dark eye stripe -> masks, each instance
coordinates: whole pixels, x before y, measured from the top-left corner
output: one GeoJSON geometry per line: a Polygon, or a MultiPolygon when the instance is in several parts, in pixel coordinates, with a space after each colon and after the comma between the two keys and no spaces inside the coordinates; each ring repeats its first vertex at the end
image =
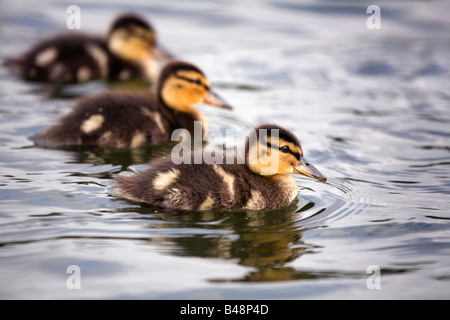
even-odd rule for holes
{"type": "Polygon", "coordinates": [[[300,161],[300,154],[299,153],[295,153],[291,151],[290,152],[296,159],[300,161]]]}
{"type": "MultiPolygon", "coordinates": [[[[293,152],[289,147],[288,153],[292,154],[297,160],[300,160],[300,154],[296,152],[293,152]]],[[[278,150],[280,150],[278,146],[279,145],[273,145],[269,142],[266,141],[268,147],[278,150]]]]}
{"type": "Polygon", "coordinates": [[[181,79],[185,81],[189,81],[188,82],[196,84],[202,86],[208,91],[210,91],[210,87],[198,81],[198,79],[192,79],[185,77],[177,75],[174,75],[176,78],[181,79]]]}

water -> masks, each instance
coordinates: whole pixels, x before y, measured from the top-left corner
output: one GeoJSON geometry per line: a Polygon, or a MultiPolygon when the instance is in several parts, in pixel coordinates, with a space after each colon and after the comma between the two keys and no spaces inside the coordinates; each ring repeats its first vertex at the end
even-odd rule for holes
{"type": "MultiPolygon", "coordinates": [[[[213,87],[236,108],[231,112],[201,106],[213,129],[236,128],[242,130],[260,120],[275,121],[293,130],[302,142],[306,157],[330,179],[326,184],[295,176],[302,193],[289,207],[273,212],[235,211],[212,211],[173,216],[111,196],[108,191],[112,176],[125,170],[141,170],[152,156],[166,146],[129,151],[105,150],[48,150],[34,147],[27,137],[49,126],[56,117],[68,110],[78,96],[108,89],[100,82],[65,87],[56,96],[48,86],[21,82],[1,66],[0,71],[0,242],[0,297],[10,299],[94,298],[197,299],[345,299],[450,298],[450,292],[450,214],[450,96],[448,87],[450,78],[450,4],[445,1],[381,2],[381,30],[369,30],[366,25],[368,3],[335,1],[253,1],[237,2],[167,1],[163,2],[137,0],[128,2],[114,1],[80,2],[83,31],[105,33],[112,17],[126,9],[146,14],[158,30],[161,43],[172,52],[202,68],[212,81],[213,87]],[[81,289],[68,290],[66,270],[72,264],[81,269],[81,289]],[[380,268],[381,280],[375,290],[370,265],[380,268]]],[[[0,4],[1,58],[21,52],[43,36],[65,30],[66,7],[73,3],[47,0],[38,6],[26,1],[0,4]]]]}

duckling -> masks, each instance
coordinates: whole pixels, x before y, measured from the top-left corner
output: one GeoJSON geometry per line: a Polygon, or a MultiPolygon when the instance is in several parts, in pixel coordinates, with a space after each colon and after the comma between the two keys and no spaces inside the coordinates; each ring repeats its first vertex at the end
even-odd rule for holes
{"type": "MultiPolygon", "coordinates": [[[[263,124],[254,128],[253,135],[248,134],[245,143],[245,161],[238,162],[236,157],[229,165],[224,161],[208,164],[204,161],[198,164],[183,163],[175,165],[169,156],[157,159],[149,163],[149,168],[136,174],[130,175],[118,175],[114,177],[114,194],[119,197],[171,210],[205,210],[221,208],[234,208],[256,210],[270,210],[286,207],[298,196],[298,186],[290,174],[301,174],[325,182],[327,178],[321,173],[303,157],[303,151],[299,141],[292,132],[276,124],[263,124]]],[[[195,150],[191,160],[195,157],[195,150]]]]}
{"type": "Polygon", "coordinates": [[[117,17],[111,26],[106,38],[80,33],[61,34],[40,42],[20,57],[6,59],[5,65],[20,74],[26,80],[48,82],[59,84],[84,82],[96,79],[113,80],[126,80],[136,78],[141,78],[147,80],[153,80],[157,72],[157,67],[154,56],[169,58],[169,54],[165,55],[163,51],[156,48],[156,34],[154,28],[143,18],[130,12],[117,17]]]}
{"type": "Polygon", "coordinates": [[[187,62],[176,60],[171,60],[161,70],[154,95],[133,93],[115,92],[107,92],[88,97],[82,98],[67,115],[63,116],[55,125],[30,138],[36,145],[44,147],[56,147],[81,145],[107,147],[126,148],[132,148],[171,141],[172,132],[176,129],[183,128],[194,134],[194,121],[201,121],[203,133],[206,131],[206,121],[200,112],[196,110],[195,106],[202,103],[227,109],[233,109],[223,99],[211,90],[209,81],[199,68],[187,62]]]}

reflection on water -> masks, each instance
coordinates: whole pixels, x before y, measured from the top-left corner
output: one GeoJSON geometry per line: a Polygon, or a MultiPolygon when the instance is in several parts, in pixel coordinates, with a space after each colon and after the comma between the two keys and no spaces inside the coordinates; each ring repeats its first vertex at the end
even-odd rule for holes
{"type": "MultiPolygon", "coordinates": [[[[241,265],[251,267],[252,271],[241,278],[210,278],[211,282],[270,281],[282,281],[298,279],[325,278],[339,276],[332,271],[321,272],[313,271],[299,271],[288,264],[306,254],[314,253],[320,246],[304,242],[302,238],[302,233],[321,225],[325,219],[337,219],[340,214],[354,214],[363,209],[360,205],[348,197],[349,190],[337,181],[332,181],[329,189],[323,191],[322,200],[313,195],[317,192],[310,188],[301,188],[302,195],[287,207],[270,211],[220,210],[179,214],[170,214],[163,211],[158,213],[158,209],[144,205],[139,208],[123,209],[117,212],[138,212],[144,216],[151,215],[145,219],[158,220],[158,225],[149,225],[149,228],[161,228],[167,230],[168,235],[175,233],[173,237],[160,237],[151,243],[162,247],[163,251],[178,256],[188,256],[232,260],[241,265]],[[182,236],[178,233],[177,229],[183,230],[182,236]]],[[[361,273],[352,276],[362,277],[361,273]]]]}
{"type": "Polygon", "coordinates": [[[169,223],[176,221],[179,228],[200,228],[209,233],[174,238],[170,240],[176,244],[172,252],[173,254],[214,258],[231,259],[242,265],[256,269],[242,279],[209,279],[213,281],[264,281],[287,280],[293,279],[293,269],[284,266],[311,249],[301,241],[301,228],[295,226],[295,222],[301,218],[301,209],[297,210],[297,204],[293,203],[287,208],[280,210],[268,212],[216,212],[198,213],[168,218],[169,223]],[[214,236],[214,230],[221,232],[214,236]]]}
{"type": "Polygon", "coordinates": [[[81,147],[73,148],[67,148],[67,150],[79,149],[75,153],[75,161],[79,163],[87,163],[95,165],[98,165],[107,163],[115,165],[121,165],[123,170],[134,164],[146,164],[151,160],[171,153],[174,143],[167,143],[159,145],[154,145],[130,150],[110,148],[90,148],[92,147],[85,148],[81,147]]]}
{"type": "Polygon", "coordinates": [[[314,250],[314,246],[306,244],[302,241],[302,226],[296,224],[301,219],[303,208],[298,208],[296,201],[287,208],[270,212],[226,211],[195,212],[190,214],[177,215],[155,214],[153,209],[148,209],[150,213],[145,213],[145,208],[140,210],[141,214],[152,214],[154,218],[162,219],[156,227],[168,230],[168,234],[174,232],[178,236],[161,238],[150,242],[162,247],[163,251],[178,256],[190,256],[208,258],[231,259],[241,265],[251,267],[253,271],[241,279],[214,278],[209,280],[215,282],[240,281],[260,281],[291,280],[298,277],[294,269],[285,265],[305,254],[314,250]],[[173,228],[185,230],[181,237],[173,228]]]}

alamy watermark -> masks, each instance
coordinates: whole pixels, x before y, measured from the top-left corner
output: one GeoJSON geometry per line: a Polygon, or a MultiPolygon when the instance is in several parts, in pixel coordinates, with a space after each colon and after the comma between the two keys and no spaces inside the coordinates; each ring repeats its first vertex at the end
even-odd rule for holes
{"type": "Polygon", "coordinates": [[[67,279],[66,281],[66,285],[69,290],[77,289],[81,289],[81,270],[79,266],[77,265],[69,265],[66,270],[66,273],[71,274],[67,279]]]}
{"type": "Polygon", "coordinates": [[[381,270],[379,266],[377,265],[369,265],[366,270],[367,274],[370,274],[366,281],[366,285],[368,289],[372,290],[377,289],[377,290],[381,289],[381,270]]]}
{"type": "Polygon", "coordinates": [[[74,29],[81,29],[81,10],[79,6],[75,5],[71,5],[67,7],[66,12],[69,15],[66,20],[66,24],[67,28],[71,30],[74,29]]]}
{"type": "Polygon", "coordinates": [[[366,25],[368,29],[372,30],[377,29],[381,29],[381,10],[379,6],[375,5],[371,5],[367,8],[366,13],[372,15],[367,18],[366,25]]]}
{"type": "Polygon", "coordinates": [[[279,153],[271,150],[276,150],[279,143],[279,129],[270,129],[269,133],[267,129],[261,129],[257,132],[253,129],[245,131],[231,129],[227,129],[224,134],[218,130],[209,130],[207,138],[202,134],[202,121],[194,121],[194,127],[193,138],[189,131],[182,128],[174,130],[171,136],[171,140],[180,142],[172,148],[171,159],[174,164],[214,164],[259,164],[261,168],[261,174],[266,175],[270,175],[276,172],[279,166],[279,153]],[[236,145],[232,148],[219,148],[214,146],[214,142],[225,141],[234,141],[236,145]],[[203,144],[206,140],[209,144],[203,148],[203,144]],[[245,149],[248,145],[248,150],[245,149]]]}
{"type": "MultiPolygon", "coordinates": [[[[66,20],[66,24],[67,28],[71,30],[76,29],[81,29],[81,8],[77,5],[71,5],[67,7],[66,12],[68,16],[66,20]]],[[[367,18],[366,23],[367,28],[371,30],[381,29],[381,8],[377,5],[371,5],[366,8],[366,13],[371,15],[367,18]]]]}

